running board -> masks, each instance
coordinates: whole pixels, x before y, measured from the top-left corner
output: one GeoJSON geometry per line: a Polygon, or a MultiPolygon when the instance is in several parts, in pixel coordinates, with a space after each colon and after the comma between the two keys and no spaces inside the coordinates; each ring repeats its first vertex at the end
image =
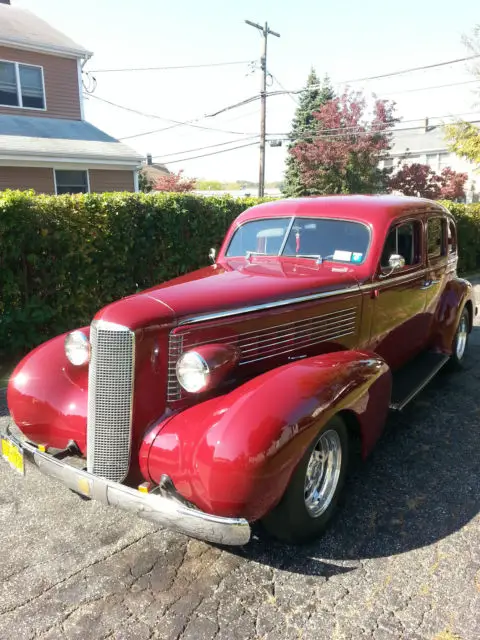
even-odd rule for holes
{"type": "Polygon", "coordinates": [[[390,409],[396,411],[401,411],[432,379],[449,360],[449,356],[431,352],[424,352],[409,363],[393,374],[393,383],[390,409]]]}

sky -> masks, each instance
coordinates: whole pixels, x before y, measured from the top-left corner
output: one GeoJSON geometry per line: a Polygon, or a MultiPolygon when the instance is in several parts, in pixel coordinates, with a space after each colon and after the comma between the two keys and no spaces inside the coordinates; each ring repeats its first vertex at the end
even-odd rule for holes
{"type": "MultiPolygon", "coordinates": [[[[322,78],[327,73],[337,91],[343,90],[347,81],[464,57],[470,54],[461,39],[480,23],[480,3],[476,0],[405,0],[396,3],[377,0],[323,2],[311,0],[243,0],[239,2],[214,0],[171,2],[156,0],[11,0],[12,4],[29,9],[95,54],[85,67],[97,81],[94,92],[85,98],[86,119],[143,154],[151,153],[157,162],[165,162],[171,171],[184,170],[185,176],[225,181],[258,179],[259,152],[256,137],[260,129],[260,107],[259,100],[216,117],[203,117],[259,93],[261,77],[249,64],[170,70],[105,73],[98,70],[109,69],[187,65],[245,61],[259,62],[262,40],[258,31],[244,23],[245,19],[262,24],[266,22],[282,37],[268,39],[268,70],[273,76],[271,89],[301,89],[312,66],[322,78]],[[171,120],[182,121],[204,118],[196,124],[224,131],[181,126],[148,135],[137,135],[170,126],[171,120]],[[99,97],[157,117],[134,114],[102,102],[99,97]],[[252,143],[244,148],[197,159],[192,157],[252,143]],[[229,144],[200,151],[192,150],[222,143],[229,144]]],[[[396,101],[396,115],[406,121],[428,117],[464,114],[466,119],[480,119],[480,97],[474,95],[473,77],[467,62],[385,79],[347,84],[350,88],[396,101]],[[425,91],[425,87],[449,86],[425,91]]],[[[267,104],[267,133],[288,133],[297,104],[291,95],[269,97],[267,104]]],[[[282,180],[286,147],[266,147],[266,181],[282,180]]]]}

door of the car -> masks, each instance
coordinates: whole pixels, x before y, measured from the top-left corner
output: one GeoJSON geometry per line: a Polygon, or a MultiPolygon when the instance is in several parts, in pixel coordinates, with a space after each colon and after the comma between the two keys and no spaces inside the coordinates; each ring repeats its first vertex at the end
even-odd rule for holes
{"type": "Polygon", "coordinates": [[[426,241],[427,269],[424,286],[426,293],[426,310],[430,320],[432,320],[441,294],[445,285],[445,280],[449,259],[448,252],[450,247],[454,247],[456,252],[456,238],[453,246],[448,243],[448,221],[446,216],[439,215],[435,215],[427,218],[426,223],[426,241]]]}
{"type": "Polygon", "coordinates": [[[420,351],[428,336],[428,321],[425,311],[426,299],[425,278],[424,231],[423,221],[419,216],[394,223],[388,232],[373,284],[373,313],[371,331],[371,347],[385,359],[392,369],[397,369],[420,351]],[[400,255],[405,261],[405,265],[394,269],[389,266],[389,260],[391,255],[400,255]]]}

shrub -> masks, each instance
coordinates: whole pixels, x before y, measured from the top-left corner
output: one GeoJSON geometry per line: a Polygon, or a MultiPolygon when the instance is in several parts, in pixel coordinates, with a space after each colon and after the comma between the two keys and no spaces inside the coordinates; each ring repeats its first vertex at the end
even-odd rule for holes
{"type": "Polygon", "coordinates": [[[142,194],[122,193],[52,196],[36,195],[32,192],[5,191],[0,194],[0,352],[18,353],[68,329],[88,324],[96,311],[107,303],[207,264],[209,247],[219,246],[230,223],[242,211],[258,202],[256,198],[200,197],[184,194],[142,194]]]}
{"type": "MultiPolygon", "coordinates": [[[[219,246],[229,225],[245,209],[259,202],[257,198],[205,197],[173,193],[145,194],[122,193],[52,196],[36,195],[32,192],[0,191],[0,353],[20,353],[59,333],[89,323],[97,310],[112,301],[205,265],[210,246],[219,246]]],[[[460,251],[459,272],[480,271],[480,204],[470,205],[444,202],[457,219],[460,251]]]]}
{"type": "Polygon", "coordinates": [[[459,257],[458,270],[460,274],[466,274],[480,270],[480,203],[476,204],[467,204],[444,201],[440,203],[447,207],[456,218],[459,250],[459,257]]]}

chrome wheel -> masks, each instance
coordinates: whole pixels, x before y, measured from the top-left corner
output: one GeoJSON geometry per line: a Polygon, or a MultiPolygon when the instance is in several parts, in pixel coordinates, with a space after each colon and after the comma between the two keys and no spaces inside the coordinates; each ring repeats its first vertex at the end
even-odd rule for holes
{"type": "Polygon", "coordinates": [[[310,516],[316,518],[323,514],[329,506],[335,494],[340,476],[342,461],[342,446],[340,438],[337,432],[333,430],[326,430],[319,438],[312,452],[307,468],[304,487],[304,495],[305,505],[310,516]]]}
{"type": "Polygon", "coordinates": [[[465,352],[468,336],[468,323],[467,318],[465,314],[463,314],[460,321],[457,331],[456,340],[455,351],[457,359],[460,360],[463,358],[465,352]]]}

